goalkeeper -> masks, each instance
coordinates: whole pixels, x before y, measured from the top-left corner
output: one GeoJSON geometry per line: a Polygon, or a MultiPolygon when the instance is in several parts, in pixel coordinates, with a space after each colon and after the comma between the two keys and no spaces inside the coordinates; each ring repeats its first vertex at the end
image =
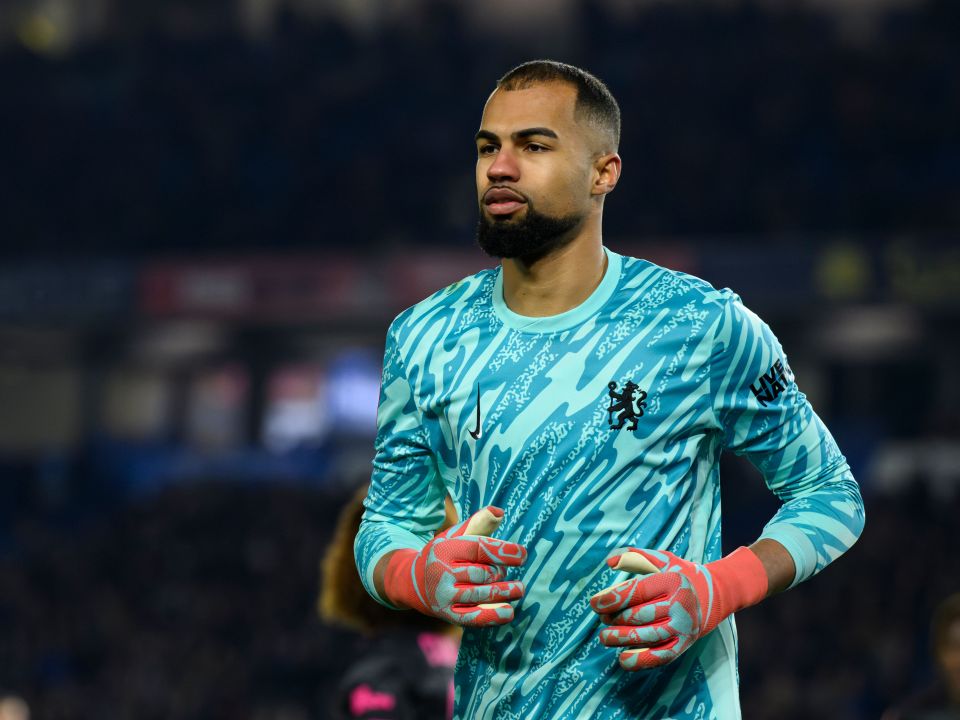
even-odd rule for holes
{"type": "Polygon", "coordinates": [[[605,86],[589,73],[561,63],[536,60],[504,75],[486,104],[477,136],[478,243],[501,264],[443,289],[396,317],[387,334],[372,482],[354,552],[367,591],[382,604],[444,619],[465,628],[455,675],[456,717],[479,720],[507,718],[739,718],[734,612],[808,579],[849,549],[863,529],[864,513],[860,492],[836,444],[799,389],[780,345],[769,328],[730,291],[603,247],[601,226],[604,201],[621,176],[619,107],[605,86]],[[753,545],[722,554],[719,455],[725,450],[749,457],[782,505],[753,545]],[[464,521],[436,536],[448,492],[464,521]]]}

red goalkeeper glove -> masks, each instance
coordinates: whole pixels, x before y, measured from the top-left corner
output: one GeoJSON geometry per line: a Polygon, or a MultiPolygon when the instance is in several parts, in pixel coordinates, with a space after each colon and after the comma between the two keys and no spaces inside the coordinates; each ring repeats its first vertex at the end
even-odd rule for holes
{"type": "Polygon", "coordinates": [[[512,621],[515,610],[508,601],[520,599],[525,591],[522,581],[505,581],[505,568],[522,564],[526,558],[526,551],[521,545],[488,537],[502,522],[503,510],[488,505],[464,521],[439,534],[420,550],[406,549],[395,551],[388,562],[384,578],[384,589],[389,600],[398,606],[407,607],[458,625],[479,626],[500,625],[512,621]]]}
{"type": "Polygon", "coordinates": [[[638,670],[663,665],[675,659],[732,613],[759,602],[767,595],[768,583],[765,567],[755,553],[745,546],[723,558],[703,565],[685,560],[669,552],[630,548],[609,558],[607,562],[612,568],[633,573],[643,573],[645,577],[626,580],[593,596],[590,601],[592,609],[611,627],[601,630],[600,639],[605,646],[627,648],[619,654],[620,665],[627,670],[638,670]]]}

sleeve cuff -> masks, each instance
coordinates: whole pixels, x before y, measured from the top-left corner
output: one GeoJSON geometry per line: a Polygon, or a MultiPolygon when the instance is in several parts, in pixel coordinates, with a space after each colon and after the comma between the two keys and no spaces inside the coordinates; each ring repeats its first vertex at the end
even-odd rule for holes
{"type": "Polygon", "coordinates": [[[791,525],[778,523],[765,528],[759,539],[771,539],[782,545],[792,557],[795,565],[795,576],[788,589],[793,587],[813,576],[817,566],[817,554],[813,543],[802,530],[791,525]]]}
{"type": "Polygon", "coordinates": [[[380,604],[388,608],[395,610],[402,610],[399,607],[394,605],[376,591],[374,580],[374,570],[384,556],[400,548],[387,548],[372,557],[364,572],[361,575],[361,580],[369,595],[380,604]]]}
{"type": "Polygon", "coordinates": [[[374,572],[377,565],[385,555],[395,550],[404,549],[420,550],[430,538],[421,538],[418,534],[387,523],[373,523],[376,527],[365,527],[366,521],[363,521],[355,543],[355,550],[361,583],[372,598],[385,607],[396,610],[404,609],[394,605],[376,591],[374,580],[374,572]],[[371,535],[379,537],[375,549],[369,546],[371,535]],[[367,553],[362,552],[361,545],[366,545],[367,553]]]}

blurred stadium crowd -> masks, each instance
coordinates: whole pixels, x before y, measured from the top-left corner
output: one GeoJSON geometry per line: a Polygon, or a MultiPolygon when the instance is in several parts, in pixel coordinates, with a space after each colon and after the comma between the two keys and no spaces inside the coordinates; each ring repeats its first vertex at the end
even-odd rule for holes
{"type": "Polygon", "coordinates": [[[28,698],[35,719],[108,717],[120,720],[201,719],[302,720],[332,716],[332,693],[351,656],[362,650],[363,641],[335,628],[322,627],[315,612],[319,556],[331,532],[342,497],[294,488],[270,487],[241,488],[212,483],[171,490],[144,503],[100,508],[94,515],[51,518],[24,507],[7,526],[0,568],[0,612],[5,628],[0,645],[1,686],[28,698]]]}
{"type": "Polygon", "coordinates": [[[611,85],[623,108],[625,179],[606,220],[608,235],[717,233],[942,231],[960,224],[960,143],[960,62],[956,48],[960,11],[952,0],[936,0],[879,15],[868,39],[851,42],[837,18],[801,3],[665,3],[628,10],[613,1],[585,0],[561,4],[564,27],[505,8],[481,25],[464,3],[411,1],[395,23],[365,30],[331,13],[310,17],[276,2],[263,35],[251,39],[227,8],[240,3],[112,3],[101,33],[60,53],[51,21],[25,20],[18,30],[26,43],[11,44],[0,53],[0,148],[5,166],[0,203],[5,235],[34,251],[104,251],[129,254],[165,249],[210,249],[377,246],[406,242],[461,243],[472,235],[474,203],[470,172],[480,105],[501,73],[520,60],[552,52],[588,67],[611,85]]]}
{"type": "MultiPolygon", "coordinates": [[[[864,488],[868,520],[861,542],[822,578],[739,615],[744,715],[749,718],[870,719],[934,678],[927,629],[933,605],[960,587],[960,372],[960,251],[960,5],[952,0],[869,2],[533,2],[521,17],[512,3],[402,2],[14,0],[0,7],[0,592],[0,694],[24,697],[35,718],[314,720],[333,716],[331,693],[350,658],[362,656],[368,640],[320,623],[315,611],[319,563],[341,504],[368,475],[383,333],[392,315],[429,292],[485,264],[472,242],[475,215],[472,141],[483,101],[499,75],[521,60],[547,56],[583,65],[608,82],[624,109],[624,178],[605,211],[609,245],[735,288],[777,331],[805,392],[833,430],[864,488]]],[[[753,541],[775,504],[752,469],[733,458],[723,464],[726,547],[753,541]]]]}
{"type": "MultiPolygon", "coordinates": [[[[173,487],[136,504],[116,503],[85,513],[53,511],[35,485],[25,491],[17,518],[6,518],[0,569],[0,614],[6,630],[0,637],[0,688],[27,697],[36,718],[71,720],[96,715],[124,720],[238,720],[304,720],[333,717],[336,685],[353,660],[362,657],[371,640],[320,623],[315,613],[318,560],[331,536],[336,514],[349,495],[267,484],[248,486],[219,482],[173,487]]],[[[956,534],[960,495],[947,502],[928,493],[920,477],[906,494],[870,497],[871,526],[847,562],[827,571],[821,582],[809,583],[738,615],[744,717],[765,720],[873,718],[931,680],[927,629],[934,604],[956,589],[960,571],[956,534]],[[934,561],[932,547],[945,549],[934,561]]],[[[730,461],[725,467],[725,503],[733,512],[729,546],[752,539],[773,504],[751,469],[730,461]]]]}

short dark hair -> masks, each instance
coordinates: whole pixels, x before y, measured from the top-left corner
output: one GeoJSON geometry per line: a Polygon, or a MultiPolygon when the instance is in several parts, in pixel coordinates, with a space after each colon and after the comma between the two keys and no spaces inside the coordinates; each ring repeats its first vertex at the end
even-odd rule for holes
{"type": "Polygon", "coordinates": [[[524,63],[510,70],[497,81],[497,88],[509,91],[524,89],[540,83],[563,82],[574,86],[577,92],[575,113],[591,122],[607,135],[614,151],[618,150],[620,138],[621,120],[619,105],[606,85],[592,74],[575,66],[552,60],[532,60],[524,63]]]}

